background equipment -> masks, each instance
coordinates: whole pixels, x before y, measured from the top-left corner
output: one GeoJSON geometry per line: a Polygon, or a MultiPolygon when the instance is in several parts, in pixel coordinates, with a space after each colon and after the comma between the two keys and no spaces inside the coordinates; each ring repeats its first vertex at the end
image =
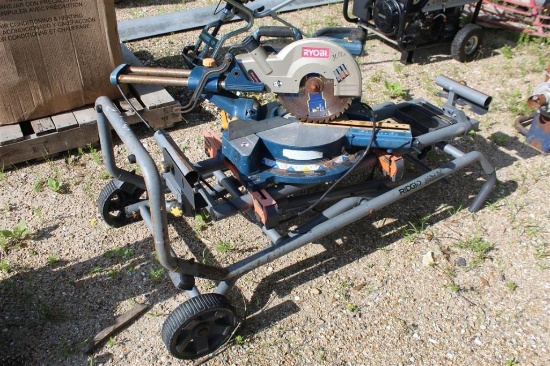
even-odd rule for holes
{"type": "Polygon", "coordinates": [[[384,41],[398,48],[402,52],[401,63],[413,63],[413,54],[416,49],[428,47],[447,42],[451,43],[451,54],[453,58],[461,62],[470,62],[478,55],[483,39],[483,29],[475,24],[483,1],[458,0],[353,0],[352,14],[357,18],[349,18],[349,0],[344,0],[344,18],[373,33],[384,41]],[[476,2],[476,6],[469,23],[461,27],[461,18],[464,5],[476,2]]]}
{"type": "Polygon", "coordinates": [[[514,122],[515,126],[520,133],[526,137],[526,142],[537,150],[545,154],[550,152],[550,64],[544,71],[545,75],[544,82],[540,84],[533,90],[532,94],[527,100],[527,106],[536,111],[529,116],[518,116],[514,122]]]}

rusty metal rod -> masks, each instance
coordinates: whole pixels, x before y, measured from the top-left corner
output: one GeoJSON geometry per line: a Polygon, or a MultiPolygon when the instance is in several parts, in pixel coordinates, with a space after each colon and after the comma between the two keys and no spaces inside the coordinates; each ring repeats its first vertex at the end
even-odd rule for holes
{"type": "Polygon", "coordinates": [[[163,76],[136,75],[119,75],[117,81],[121,84],[127,83],[128,84],[149,84],[153,85],[174,86],[179,86],[188,87],[188,79],[186,78],[169,77],[163,76]]]}
{"type": "Polygon", "coordinates": [[[148,67],[138,66],[128,66],[126,69],[128,72],[137,75],[161,76],[172,77],[177,77],[188,78],[190,75],[192,70],[186,69],[181,69],[159,68],[148,67]]]}

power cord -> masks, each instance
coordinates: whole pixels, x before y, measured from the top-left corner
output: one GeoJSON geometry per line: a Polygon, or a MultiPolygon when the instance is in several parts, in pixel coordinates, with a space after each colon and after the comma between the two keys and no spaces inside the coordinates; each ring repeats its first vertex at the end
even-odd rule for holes
{"type": "Polygon", "coordinates": [[[366,148],[361,155],[346,172],[329,187],[319,199],[307,208],[290,217],[280,221],[282,223],[292,220],[312,210],[324,200],[329,193],[357,167],[364,159],[370,151],[375,138],[376,132],[376,123],[375,116],[371,108],[367,104],[362,103],[370,112],[370,118],[372,122],[372,132],[371,137],[368,144],[366,148]]]}

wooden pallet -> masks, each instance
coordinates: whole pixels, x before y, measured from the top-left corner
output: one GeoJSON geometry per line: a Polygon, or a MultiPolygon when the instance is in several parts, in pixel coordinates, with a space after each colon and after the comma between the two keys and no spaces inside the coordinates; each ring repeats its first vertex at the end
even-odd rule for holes
{"type": "MultiPolygon", "coordinates": [[[[94,106],[90,105],[69,112],[11,125],[0,126],[0,169],[6,169],[14,164],[37,159],[44,159],[55,155],[61,152],[92,144],[97,144],[99,140],[94,106]]],[[[174,107],[179,107],[180,103],[175,100],[163,87],[146,85],[137,85],[132,88],[130,102],[134,107],[148,122],[154,129],[171,127],[176,123],[182,120],[181,114],[174,112],[174,107]]],[[[127,103],[123,99],[114,102],[126,116],[129,124],[141,122],[139,118],[127,103]]],[[[122,44],[124,62],[133,65],[141,65],[140,61],[122,44]]]]}

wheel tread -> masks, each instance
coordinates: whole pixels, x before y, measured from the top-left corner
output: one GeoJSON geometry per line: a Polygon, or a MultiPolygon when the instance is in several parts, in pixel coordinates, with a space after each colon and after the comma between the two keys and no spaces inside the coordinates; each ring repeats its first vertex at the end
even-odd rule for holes
{"type": "Polygon", "coordinates": [[[175,357],[181,358],[180,355],[175,354],[172,348],[172,340],[174,335],[180,328],[180,327],[190,319],[205,310],[224,307],[233,310],[232,306],[226,298],[222,295],[213,293],[196,296],[181,304],[168,316],[163,325],[161,333],[163,342],[171,354],[175,357]]]}

